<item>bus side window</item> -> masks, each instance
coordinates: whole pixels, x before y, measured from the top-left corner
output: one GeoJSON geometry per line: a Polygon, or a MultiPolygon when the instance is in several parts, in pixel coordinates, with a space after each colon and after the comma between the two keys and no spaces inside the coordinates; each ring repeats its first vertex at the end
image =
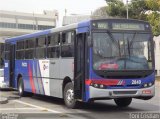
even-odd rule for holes
{"type": "Polygon", "coordinates": [[[48,42],[47,53],[47,57],[50,58],[58,58],[60,54],[60,44],[59,46],[60,42],[60,34],[59,33],[55,33],[50,36],[48,36],[48,42]]]}
{"type": "Polygon", "coordinates": [[[9,44],[5,44],[5,49],[4,47],[5,53],[5,57],[4,55],[5,59],[5,60],[9,60],[10,53],[9,49],[10,51],[10,45],[9,44]]]}
{"type": "Polygon", "coordinates": [[[34,51],[35,47],[35,38],[30,38],[32,39],[27,39],[25,42],[25,59],[31,59],[35,58],[35,49],[34,51]]]}
{"type": "Polygon", "coordinates": [[[34,48],[35,46],[35,39],[33,38],[31,39],[27,39],[25,43],[25,47],[26,49],[30,48],[34,48]]]}
{"type": "Polygon", "coordinates": [[[62,44],[65,44],[66,40],[66,33],[62,33],[62,44]]]}
{"type": "Polygon", "coordinates": [[[51,36],[48,36],[47,39],[47,46],[49,46],[51,42],[51,36]]]}
{"type": "Polygon", "coordinates": [[[74,32],[72,31],[68,31],[70,32],[66,32],[62,34],[62,41],[61,52],[61,56],[64,57],[73,57],[74,53],[74,32]]]}
{"type": "Polygon", "coordinates": [[[43,37],[36,38],[36,47],[44,47],[46,44],[46,37],[45,36],[41,36],[43,37]]]}
{"type": "Polygon", "coordinates": [[[59,45],[60,41],[60,34],[58,33],[54,33],[56,34],[52,34],[51,36],[48,36],[48,46],[52,46],[59,45]]]}
{"type": "Polygon", "coordinates": [[[19,41],[18,43],[17,41],[16,48],[18,50],[24,49],[24,41],[19,41]]]}
{"type": "Polygon", "coordinates": [[[18,41],[16,44],[16,59],[24,59],[24,55],[25,51],[24,48],[24,41],[18,41]]]}
{"type": "Polygon", "coordinates": [[[41,36],[37,38],[36,39],[36,58],[46,58],[46,36],[41,36]]]}
{"type": "Polygon", "coordinates": [[[3,68],[4,64],[4,46],[5,44],[4,43],[0,43],[0,68],[3,68]]]}

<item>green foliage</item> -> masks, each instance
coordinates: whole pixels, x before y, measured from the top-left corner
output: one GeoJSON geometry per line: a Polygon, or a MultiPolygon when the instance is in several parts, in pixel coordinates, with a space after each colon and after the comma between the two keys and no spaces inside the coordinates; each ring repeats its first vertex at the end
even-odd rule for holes
{"type": "Polygon", "coordinates": [[[126,16],[126,9],[124,3],[118,0],[106,0],[106,1],[108,5],[107,9],[107,13],[111,16],[117,17],[115,16],[124,17],[126,16]]]}
{"type": "Polygon", "coordinates": [[[147,19],[151,25],[152,27],[153,34],[156,36],[159,36],[160,34],[160,14],[156,13],[158,12],[153,12],[153,13],[148,15],[147,18],[147,19]]]}
{"type": "MultiPolygon", "coordinates": [[[[130,0],[132,1],[128,4],[129,18],[136,19],[144,20],[149,22],[150,23],[152,27],[153,35],[156,35],[154,36],[160,35],[160,0],[130,0]],[[148,11],[153,11],[147,14],[145,13],[148,11]],[[158,12],[159,10],[159,14],[158,12]]],[[[126,18],[127,14],[126,9],[126,5],[120,0],[104,0],[106,1],[108,5],[107,8],[107,12],[109,16],[111,16],[116,17],[114,16],[126,18]]]]}
{"type": "Polygon", "coordinates": [[[149,10],[148,6],[146,5],[145,0],[132,0],[131,4],[130,2],[128,9],[129,7],[129,17],[135,19],[139,19],[146,20],[146,18],[145,15],[146,17],[145,13],[148,9],[149,10]]]}
{"type": "Polygon", "coordinates": [[[159,11],[160,9],[160,0],[146,0],[146,5],[151,9],[149,10],[155,11],[159,11]]]}
{"type": "Polygon", "coordinates": [[[94,18],[100,18],[100,17],[104,18],[108,17],[107,8],[105,5],[104,7],[102,7],[94,11],[91,17],[94,18]]]}

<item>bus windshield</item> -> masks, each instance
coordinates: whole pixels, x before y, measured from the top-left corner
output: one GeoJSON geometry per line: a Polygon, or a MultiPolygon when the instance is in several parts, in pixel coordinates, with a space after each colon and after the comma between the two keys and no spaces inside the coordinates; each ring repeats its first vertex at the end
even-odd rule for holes
{"type": "Polygon", "coordinates": [[[93,66],[94,70],[148,70],[152,69],[152,63],[151,46],[151,42],[150,37],[151,39],[151,34],[147,33],[131,32],[110,32],[96,33],[97,32],[93,33],[93,66]]]}

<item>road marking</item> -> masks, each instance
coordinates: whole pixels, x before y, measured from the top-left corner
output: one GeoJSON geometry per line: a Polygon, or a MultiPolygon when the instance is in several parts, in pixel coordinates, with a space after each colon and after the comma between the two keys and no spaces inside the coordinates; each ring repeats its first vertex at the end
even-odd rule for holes
{"type": "Polygon", "coordinates": [[[2,108],[4,109],[0,109],[0,111],[15,110],[40,110],[36,108],[2,108]]]}
{"type": "Polygon", "coordinates": [[[31,104],[18,100],[13,100],[18,103],[19,103],[30,106],[36,108],[41,109],[39,110],[44,110],[54,113],[63,113],[58,111],[53,110],[43,107],[31,104]]]}

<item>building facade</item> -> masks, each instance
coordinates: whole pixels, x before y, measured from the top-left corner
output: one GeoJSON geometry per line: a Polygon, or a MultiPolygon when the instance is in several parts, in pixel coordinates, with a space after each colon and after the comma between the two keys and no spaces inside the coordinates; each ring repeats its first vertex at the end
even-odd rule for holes
{"type": "Polygon", "coordinates": [[[71,15],[69,16],[65,16],[63,17],[62,26],[65,26],[71,24],[80,22],[85,20],[89,20],[91,16],[89,15],[71,15]]]}
{"type": "Polygon", "coordinates": [[[0,41],[1,41],[9,37],[12,37],[29,33],[35,32],[41,30],[43,30],[56,27],[58,16],[58,12],[56,10],[50,11],[44,11],[43,14],[27,13],[18,12],[10,11],[4,11],[0,10],[0,41]]]}
{"type": "Polygon", "coordinates": [[[154,37],[155,47],[155,72],[157,76],[160,76],[160,36],[156,37],[154,37]]]}

